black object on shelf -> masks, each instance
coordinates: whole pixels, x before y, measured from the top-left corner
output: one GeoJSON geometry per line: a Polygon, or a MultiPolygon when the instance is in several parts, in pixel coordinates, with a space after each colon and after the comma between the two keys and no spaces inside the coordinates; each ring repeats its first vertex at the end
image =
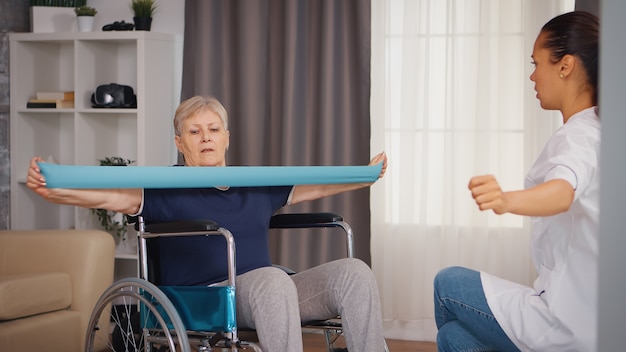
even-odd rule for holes
{"type": "Polygon", "coordinates": [[[99,85],[91,97],[92,107],[97,108],[136,108],[137,106],[136,96],[132,87],[115,83],[99,85]]]}
{"type": "Polygon", "coordinates": [[[123,20],[121,21],[115,21],[114,23],[105,25],[102,28],[103,31],[129,31],[134,29],[134,24],[132,23],[127,23],[123,20]]]}
{"type": "Polygon", "coordinates": [[[56,108],[57,106],[56,102],[27,102],[27,108],[56,108]]]}

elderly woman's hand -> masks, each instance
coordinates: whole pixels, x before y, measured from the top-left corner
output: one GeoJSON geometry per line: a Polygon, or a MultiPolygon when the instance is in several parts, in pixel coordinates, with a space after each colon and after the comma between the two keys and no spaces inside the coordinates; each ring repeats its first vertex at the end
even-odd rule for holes
{"type": "Polygon", "coordinates": [[[370,166],[379,164],[380,162],[384,162],[383,163],[379,177],[378,176],[379,179],[383,177],[386,171],[387,165],[387,157],[385,152],[383,151],[372,158],[368,165],[370,166]]]}
{"type": "Polygon", "coordinates": [[[33,157],[31,160],[27,175],[26,183],[27,187],[31,189],[43,198],[48,199],[51,194],[50,190],[47,186],[45,179],[42,174],[37,163],[44,160],[40,157],[33,157]]]}

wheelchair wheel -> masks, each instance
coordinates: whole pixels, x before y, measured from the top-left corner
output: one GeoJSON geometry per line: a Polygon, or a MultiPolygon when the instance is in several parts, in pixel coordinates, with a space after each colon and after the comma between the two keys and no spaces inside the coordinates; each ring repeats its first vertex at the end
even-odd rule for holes
{"type": "Polygon", "coordinates": [[[85,345],[85,351],[108,351],[123,352],[156,351],[161,352],[170,351],[191,352],[189,340],[184,326],[176,310],[169,299],[154,285],[147,281],[136,278],[127,278],[119,281],[110,286],[102,295],[96,304],[89,321],[85,345]]]}

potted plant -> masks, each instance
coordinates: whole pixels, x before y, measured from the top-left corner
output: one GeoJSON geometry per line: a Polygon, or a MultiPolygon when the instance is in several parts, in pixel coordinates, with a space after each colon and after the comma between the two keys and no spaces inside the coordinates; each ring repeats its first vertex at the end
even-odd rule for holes
{"type": "MultiPolygon", "coordinates": [[[[127,219],[123,214],[103,209],[97,209],[90,209],[91,213],[97,216],[99,223],[104,230],[112,234],[115,238],[117,243],[123,243],[126,238],[126,227],[128,224],[127,219]]],[[[99,166],[126,166],[131,164],[135,161],[118,157],[106,157],[103,159],[99,159],[99,166]]]]}
{"type": "Polygon", "coordinates": [[[158,5],[155,0],[131,0],[130,7],[134,15],[133,18],[136,30],[144,30],[149,31],[151,27],[152,18],[157,9],[158,5]]]}
{"type": "Polygon", "coordinates": [[[91,7],[84,5],[86,6],[80,6],[75,8],[74,10],[77,16],[94,16],[97,14],[97,10],[95,8],[91,7]]]}
{"type": "Polygon", "coordinates": [[[84,5],[74,8],[74,11],[77,17],[77,27],[80,32],[88,32],[92,31],[94,23],[94,17],[97,13],[97,10],[95,8],[84,5]]]}

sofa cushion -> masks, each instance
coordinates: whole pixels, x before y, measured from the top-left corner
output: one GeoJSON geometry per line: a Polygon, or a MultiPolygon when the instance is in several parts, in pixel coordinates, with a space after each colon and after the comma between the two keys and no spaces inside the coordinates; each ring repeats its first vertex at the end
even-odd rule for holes
{"type": "Polygon", "coordinates": [[[70,307],[72,296],[72,288],[70,275],[66,273],[52,273],[25,274],[0,276],[0,320],[9,320],[64,309],[70,307]]]}

